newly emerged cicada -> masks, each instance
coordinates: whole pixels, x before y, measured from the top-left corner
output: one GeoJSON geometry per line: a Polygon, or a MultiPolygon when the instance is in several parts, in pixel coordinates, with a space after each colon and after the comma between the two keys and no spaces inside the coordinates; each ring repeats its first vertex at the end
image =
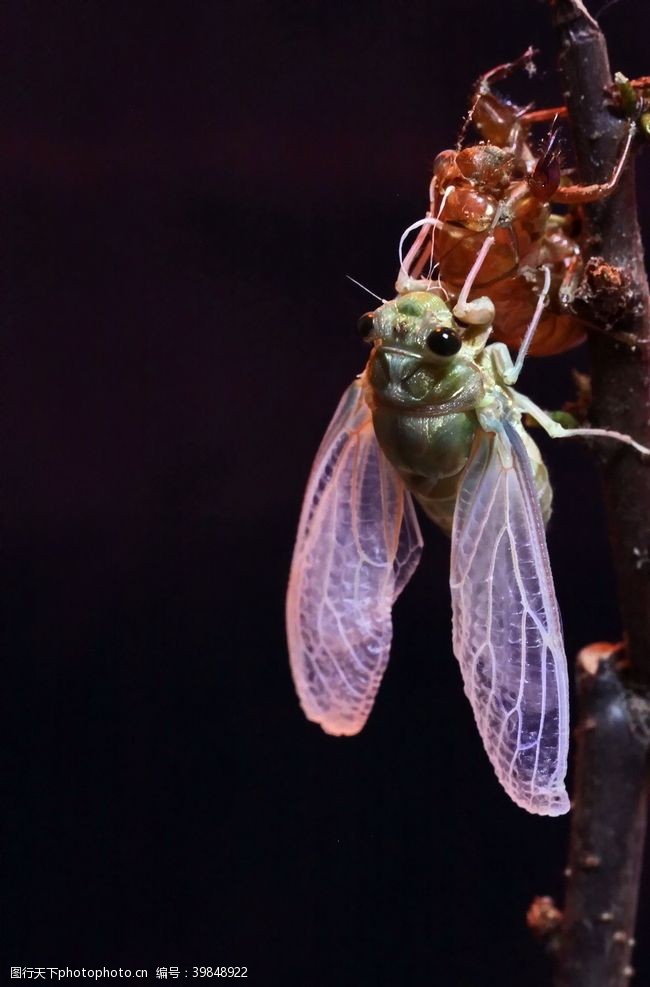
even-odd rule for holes
{"type": "Polygon", "coordinates": [[[565,813],[570,806],[564,784],[569,738],[567,669],[559,614],[545,539],[545,525],[551,509],[551,490],[539,450],[522,425],[522,415],[529,415],[552,436],[605,435],[639,446],[626,436],[601,430],[565,429],[513,387],[541,316],[551,277],[546,269],[543,290],[514,364],[504,343],[488,343],[495,309],[486,296],[452,309],[437,290],[407,292],[362,319],[362,331],[373,347],[366,369],[345,392],[318,451],[306,491],[293,558],[287,600],[287,630],[293,678],[304,713],[330,734],[354,735],[365,725],[388,660],[392,634],[391,607],[417,567],[423,543],[411,495],[439,527],[451,534],[451,589],[454,649],[483,743],[501,784],[518,806],[545,816],[565,813]]]}

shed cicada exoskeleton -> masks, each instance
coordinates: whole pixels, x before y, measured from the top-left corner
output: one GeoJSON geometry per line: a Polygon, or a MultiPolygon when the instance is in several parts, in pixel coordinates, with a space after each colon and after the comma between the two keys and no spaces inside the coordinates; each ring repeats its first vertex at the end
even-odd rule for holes
{"type": "Polygon", "coordinates": [[[616,166],[608,181],[597,185],[575,185],[561,168],[555,121],[566,115],[564,107],[540,110],[518,106],[496,94],[492,85],[531,60],[534,52],[530,48],[517,61],[499,66],[479,78],[474,88],[470,110],[456,149],[441,152],[435,159],[430,187],[428,220],[412,226],[420,231],[402,263],[396,288],[400,292],[429,284],[433,273],[452,298],[458,295],[480,254],[480,272],[472,282],[473,295],[488,294],[495,308],[494,339],[517,348],[533,314],[546,267],[551,277],[547,303],[530,350],[531,355],[551,355],[573,347],[584,339],[587,325],[570,307],[583,270],[582,256],[577,238],[581,223],[581,205],[607,197],[615,187],[627,160],[635,131],[634,122],[628,121],[616,166]],[[534,151],[530,133],[535,124],[552,121],[551,135],[540,153],[534,151]],[[470,121],[483,139],[480,143],[462,146],[470,121]]]}

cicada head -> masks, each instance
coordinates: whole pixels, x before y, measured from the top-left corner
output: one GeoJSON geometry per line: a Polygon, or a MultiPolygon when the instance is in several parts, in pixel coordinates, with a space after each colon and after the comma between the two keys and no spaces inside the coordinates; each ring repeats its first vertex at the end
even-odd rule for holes
{"type": "Polygon", "coordinates": [[[483,348],[490,328],[459,321],[443,298],[433,292],[415,291],[400,296],[361,318],[359,326],[364,338],[373,345],[368,371],[368,382],[378,403],[395,405],[404,409],[447,405],[467,393],[470,407],[474,402],[481,377],[474,360],[477,351],[483,348]]]}

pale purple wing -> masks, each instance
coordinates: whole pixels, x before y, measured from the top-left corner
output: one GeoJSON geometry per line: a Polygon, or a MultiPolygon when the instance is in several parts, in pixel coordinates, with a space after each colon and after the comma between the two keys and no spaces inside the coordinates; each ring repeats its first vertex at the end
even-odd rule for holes
{"type": "Polygon", "coordinates": [[[564,786],[569,736],[568,678],[559,611],[554,588],[537,494],[525,446],[514,428],[506,422],[501,438],[484,432],[467,467],[459,492],[452,534],[451,582],[454,648],[483,743],[501,784],[519,806],[538,814],[555,816],[569,811],[569,801],[564,786]],[[501,440],[511,452],[512,466],[503,467],[498,446],[501,440]]]}
{"type": "Polygon", "coordinates": [[[315,459],[305,495],[292,564],[286,607],[288,643],[293,677],[302,708],[308,718],[333,735],[351,735],[360,731],[366,722],[388,660],[392,634],[391,607],[418,564],[422,542],[412,500],[395,470],[387,461],[377,444],[361,381],[356,380],[344,394],[315,459]]]}

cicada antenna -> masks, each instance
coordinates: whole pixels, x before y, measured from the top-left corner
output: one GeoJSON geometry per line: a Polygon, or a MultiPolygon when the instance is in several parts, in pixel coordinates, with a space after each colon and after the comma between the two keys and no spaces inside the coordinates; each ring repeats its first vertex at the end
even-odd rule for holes
{"type": "Polygon", "coordinates": [[[482,87],[484,92],[489,91],[492,82],[502,80],[513,74],[517,70],[523,67],[526,72],[531,76],[536,71],[534,60],[539,53],[539,49],[529,45],[526,50],[516,59],[510,62],[500,64],[479,77],[476,84],[477,88],[482,87]]]}
{"type": "Polygon", "coordinates": [[[354,278],[349,275],[345,275],[346,278],[361,288],[373,297],[377,299],[384,304],[388,301],[372,291],[360,282],[354,278]]]}

